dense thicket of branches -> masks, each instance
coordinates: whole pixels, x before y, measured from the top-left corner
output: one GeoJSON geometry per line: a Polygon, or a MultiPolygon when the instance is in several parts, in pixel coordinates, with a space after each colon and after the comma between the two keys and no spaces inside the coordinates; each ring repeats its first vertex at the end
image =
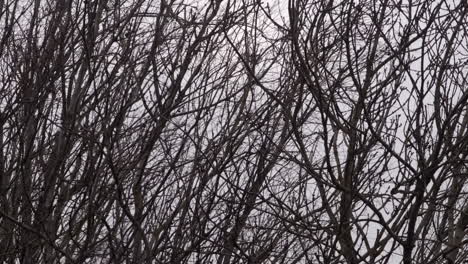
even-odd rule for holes
{"type": "Polygon", "coordinates": [[[4,263],[292,263],[462,263],[468,256],[465,231],[468,227],[468,31],[467,1],[366,1],[296,0],[272,2],[221,0],[204,1],[146,0],[5,0],[0,2],[0,225],[0,260],[4,263]]]}

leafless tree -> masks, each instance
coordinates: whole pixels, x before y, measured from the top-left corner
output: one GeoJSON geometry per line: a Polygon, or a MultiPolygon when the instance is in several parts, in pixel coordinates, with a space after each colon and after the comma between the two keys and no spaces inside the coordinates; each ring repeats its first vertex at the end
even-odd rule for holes
{"type": "Polygon", "coordinates": [[[306,0],[270,1],[107,0],[91,1],[12,0],[0,2],[0,83],[0,260],[5,263],[359,263],[462,263],[467,257],[468,202],[467,198],[468,116],[467,72],[468,62],[467,4],[463,1],[316,1],[306,0]]]}

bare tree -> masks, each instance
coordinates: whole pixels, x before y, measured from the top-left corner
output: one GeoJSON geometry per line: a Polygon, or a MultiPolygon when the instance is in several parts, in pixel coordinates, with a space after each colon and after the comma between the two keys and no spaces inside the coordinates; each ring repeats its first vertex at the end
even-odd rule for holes
{"type": "Polygon", "coordinates": [[[465,232],[468,226],[467,173],[468,116],[467,69],[467,4],[463,1],[286,1],[119,1],[11,1],[0,1],[0,81],[0,261],[7,263],[392,263],[461,263],[468,257],[465,232]]]}

